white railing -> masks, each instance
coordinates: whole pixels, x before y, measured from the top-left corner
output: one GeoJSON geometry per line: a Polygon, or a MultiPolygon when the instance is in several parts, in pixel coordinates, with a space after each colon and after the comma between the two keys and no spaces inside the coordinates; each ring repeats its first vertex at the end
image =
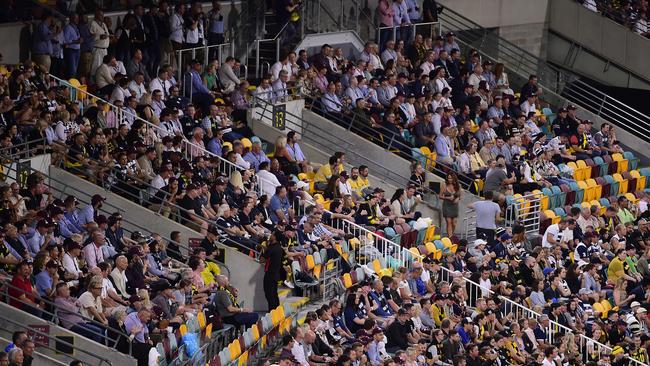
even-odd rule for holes
{"type": "Polygon", "coordinates": [[[516,195],[507,198],[506,217],[506,225],[511,226],[517,223],[523,226],[526,233],[538,233],[540,228],[541,200],[544,194],[540,193],[533,193],[526,195],[516,195]]]}

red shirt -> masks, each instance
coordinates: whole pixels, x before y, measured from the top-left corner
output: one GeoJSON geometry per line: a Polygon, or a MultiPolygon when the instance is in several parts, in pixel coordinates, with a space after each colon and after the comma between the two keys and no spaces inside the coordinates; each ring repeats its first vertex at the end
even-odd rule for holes
{"type": "Polygon", "coordinates": [[[24,304],[15,299],[24,294],[27,298],[33,302],[35,299],[32,289],[33,291],[32,285],[29,279],[24,279],[20,276],[17,275],[12,277],[11,285],[15,287],[9,288],[8,295],[9,293],[10,299],[9,304],[17,308],[21,309],[24,304]]]}

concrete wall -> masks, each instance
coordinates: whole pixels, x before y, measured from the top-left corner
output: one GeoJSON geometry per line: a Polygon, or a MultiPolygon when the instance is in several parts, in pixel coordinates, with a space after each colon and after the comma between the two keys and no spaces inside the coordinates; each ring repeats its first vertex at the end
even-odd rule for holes
{"type": "MultiPolygon", "coordinates": [[[[171,231],[179,231],[183,238],[201,238],[200,234],[177,222],[171,220],[87,181],[79,178],[59,168],[51,167],[50,172],[54,189],[73,195],[86,202],[95,194],[100,194],[108,198],[102,210],[106,214],[118,211],[123,213],[131,221],[140,226],[134,227],[125,222],[125,230],[141,230],[143,226],[151,232],[157,232],[167,237],[171,231]]],[[[231,274],[231,283],[239,289],[239,297],[250,307],[257,311],[265,311],[267,306],[263,293],[263,268],[260,263],[227,246],[220,246],[225,252],[225,264],[229,267],[231,274]],[[243,271],[238,271],[239,267],[248,269],[243,271]]]]}
{"type": "MultiPolygon", "coordinates": [[[[50,357],[43,354],[38,349],[33,354],[34,359],[32,363],[33,365],[54,366],[65,366],[70,364],[62,362],[50,357]]],[[[0,337],[0,349],[5,349],[8,345],[12,343],[10,338],[0,337]]]]}
{"type": "MultiPolygon", "coordinates": [[[[0,311],[3,315],[0,318],[0,336],[6,339],[10,339],[14,330],[25,330],[24,328],[20,328],[5,319],[11,319],[11,321],[28,327],[32,325],[47,325],[50,327],[49,334],[51,337],[58,336],[72,336],[74,340],[75,353],[71,356],[82,361],[87,365],[96,365],[100,362],[93,355],[108,359],[113,366],[135,366],[138,362],[133,358],[123,354],[114,349],[110,348],[78,335],[62,327],[57,326],[52,323],[19,310],[15,309],[7,304],[0,302],[0,311]]],[[[54,351],[44,347],[37,347],[36,349],[45,355],[68,364],[73,360],[69,356],[57,354],[54,351]]],[[[55,346],[54,341],[49,341],[49,347],[54,348],[55,346]]],[[[34,363],[34,365],[43,365],[40,363],[34,363]]]]}
{"type": "Polygon", "coordinates": [[[546,52],[547,60],[559,65],[580,75],[584,75],[603,84],[620,87],[650,90],[650,81],[638,76],[634,75],[619,65],[612,63],[600,56],[550,29],[547,33],[547,43],[546,52]]]}
{"type": "Polygon", "coordinates": [[[647,56],[650,52],[650,41],[613,21],[589,10],[572,0],[551,0],[548,15],[550,29],[571,40],[617,64],[622,65],[642,77],[650,80],[650,65],[647,61],[647,56]]]}
{"type": "MultiPolygon", "coordinates": [[[[533,1],[511,0],[438,0],[440,4],[464,16],[485,28],[499,28],[499,35],[505,39],[526,50],[538,56],[543,56],[545,51],[544,33],[548,0],[533,1]]],[[[442,16],[444,20],[444,11],[442,16]]]]}

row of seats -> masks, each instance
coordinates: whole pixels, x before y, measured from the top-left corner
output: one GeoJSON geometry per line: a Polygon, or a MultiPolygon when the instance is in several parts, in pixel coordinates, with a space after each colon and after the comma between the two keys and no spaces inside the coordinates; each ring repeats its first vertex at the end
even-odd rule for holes
{"type": "MultiPolygon", "coordinates": [[[[650,179],[646,178],[650,175],[650,169],[644,169],[640,172],[636,170],[619,174],[609,175],[585,181],[572,182],[569,184],[563,184],[549,188],[544,188],[540,191],[543,195],[541,202],[541,210],[552,209],[569,205],[579,204],[613,196],[617,196],[629,194],[633,195],[637,192],[642,192],[646,189],[650,188],[650,179]]],[[[532,193],[541,193],[537,190],[532,193]]]]}
{"type": "MultiPolygon", "coordinates": [[[[639,158],[635,157],[632,152],[624,152],[623,154],[617,153],[611,155],[606,155],[602,157],[594,157],[593,159],[579,160],[573,162],[569,162],[565,165],[573,170],[573,176],[576,181],[586,180],[590,178],[595,178],[599,176],[603,177],[609,174],[611,175],[637,169],[639,158]]],[[[562,168],[562,163],[559,167],[562,168]]]]}
{"type": "Polygon", "coordinates": [[[440,239],[440,229],[433,224],[425,228],[418,230],[413,230],[407,233],[400,234],[396,234],[392,228],[387,228],[383,230],[386,237],[395,243],[407,248],[423,245],[425,243],[440,239]]]}
{"type": "Polygon", "coordinates": [[[222,366],[231,365],[244,366],[257,357],[264,357],[264,352],[275,348],[278,344],[282,336],[290,332],[291,329],[301,324],[305,319],[299,320],[294,313],[291,315],[286,312],[292,313],[295,309],[291,309],[291,304],[286,306],[281,305],[272,310],[263,317],[255,324],[242,333],[240,337],[231,342],[219,352],[217,356],[210,361],[210,366],[222,366]]]}
{"type": "MultiPolygon", "coordinates": [[[[553,209],[547,209],[541,212],[540,219],[540,234],[544,233],[548,225],[558,223],[563,218],[567,216],[572,207],[585,208],[589,208],[592,206],[598,207],[599,211],[599,216],[605,213],[606,208],[617,202],[618,198],[617,196],[611,196],[607,198],[601,198],[598,200],[593,200],[588,202],[576,203],[572,205],[568,205],[561,207],[557,207],[553,209]]],[[[645,192],[637,191],[633,194],[628,192],[624,196],[633,204],[637,203],[645,192]]]]}

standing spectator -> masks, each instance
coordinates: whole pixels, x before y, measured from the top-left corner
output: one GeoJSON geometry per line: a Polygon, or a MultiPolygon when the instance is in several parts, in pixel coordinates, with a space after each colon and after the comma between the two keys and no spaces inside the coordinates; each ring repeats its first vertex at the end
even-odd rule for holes
{"type": "Polygon", "coordinates": [[[36,64],[40,66],[45,72],[49,72],[51,65],[52,43],[54,35],[54,19],[52,15],[45,14],[42,19],[42,20],[37,26],[33,35],[32,58],[36,64]]]}
{"type": "Polygon", "coordinates": [[[152,314],[150,309],[142,308],[139,310],[131,313],[127,315],[124,321],[124,326],[127,333],[133,337],[133,355],[138,361],[138,366],[143,366],[148,364],[148,358],[149,350],[153,344],[149,336],[148,323],[150,322],[152,314]]]}
{"type": "MultiPolygon", "coordinates": [[[[212,10],[208,14],[208,46],[223,44],[225,40],[224,35],[224,24],[225,24],[223,15],[221,12],[221,7],[219,1],[212,1],[212,10]]],[[[216,47],[211,49],[209,55],[209,59],[215,59],[218,53],[216,47]]]]}
{"type": "Polygon", "coordinates": [[[444,185],[441,188],[439,197],[443,201],[442,212],[446,222],[447,232],[447,236],[450,238],[454,236],[455,230],[457,225],[459,210],[459,204],[461,197],[461,191],[457,176],[452,172],[447,175],[444,185]]]}
{"type": "Polygon", "coordinates": [[[76,76],[81,54],[81,44],[82,40],[79,28],[79,15],[72,13],[69,18],[69,22],[65,27],[63,31],[64,38],[63,51],[66,70],[64,77],[68,79],[76,76]]]}
{"type": "Polygon", "coordinates": [[[96,10],[94,19],[90,25],[90,33],[93,38],[92,60],[91,64],[90,73],[94,74],[96,69],[101,65],[108,52],[108,48],[110,43],[110,35],[108,27],[104,22],[104,13],[100,10],[96,10]]]}
{"type": "Polygon", "coordinates": [[[377,6],[376,10],[379,21],[381,27],[387,29],[381,29],[380,34],[380,48],[383,50],[389,40],[396,41],[395,39],[392,39],[392,28],[394,23],[393,20],[395,13],[393,8],[390,4],[391,0],[380,0],[377,6]]]}
{"type": "Polygon", "coordinates": [[[278,282],[282,280],[285,275],[283,265],[284,251],[277,237],[279,233],[275,232],[270,237],[268,246],[264,253],[265,262],[264,285],[264,291],[268,306],[269,312],[279,306],[278,289],[278,282]]]}
{"type": "MultiPolygon", "coordinates": [[[[174,14],[171,15],[169,23],[170,23],[170,39],[173,50],[175,52],[182,49],[184,41],[184,36],[185,22],[184,17],[185,9],[185,5],[181,3],[176,5],[174,14]]],[[[176,65],[180,68],[182,65],[176,65]]]]}
{"type": "Polygon", "coordinates": [[[501,210],[499,205],[495,202],[492,201],[494,196],[492,191],[486,191],[484,194],[484,200],[478,201],[471,204],[467,207],[472,208],[476,211],[476,236],[480,238],[482,236],[490,243],[494,238],[496,228],[496,224],[500,219],[501,210]]]}

